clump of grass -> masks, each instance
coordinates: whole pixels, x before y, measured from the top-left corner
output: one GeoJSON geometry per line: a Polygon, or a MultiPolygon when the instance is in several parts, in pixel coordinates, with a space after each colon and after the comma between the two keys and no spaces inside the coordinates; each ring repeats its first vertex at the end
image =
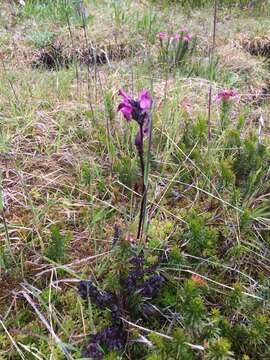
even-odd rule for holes
{"type": "Polygon", "coordinates": [[[157,35],[159,42],[160,47],[159,52],[159,62],[169,67],[178,66],[182,68],[189,62],[192,55],[195,49],[196,38],[192,36],[189,32],[187,28],[182,28],[179,33],[175,33],[171,36],[165,32],[159,32],[157,35]]]}
{"type": "Polygon", "coordinates": [[[51,227],[51,238],[47,248],[45,252],[45,254],[49,259],[54,261],[57,262],[61,262],[63,259],[65,255],[65,249],[70,239],[69,235],[61,235],[59,228],[55,225],[51,227]]]}

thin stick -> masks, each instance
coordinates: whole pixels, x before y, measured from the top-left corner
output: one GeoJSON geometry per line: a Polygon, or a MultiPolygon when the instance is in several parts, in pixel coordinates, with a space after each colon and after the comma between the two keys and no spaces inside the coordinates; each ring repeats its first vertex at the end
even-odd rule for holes
{"type": "MultiPolygon", "coordinates": [[[[74,40],[71,27],[69,16],[67,9],[67,0],[65,0],[66,9],[65,10],[68,28],[70,36],[72,48],[74,49],[75,48],[74,44],[74,40]]],[[[75,69],[77,85],[77,94],[79,94],[79,73],[78,68],[77,59],[75,59],[75,69]]]]}
{"type": "MultiPolygon", "coordinates": [[[[121,317],[121,320],[125,323],[131,326],[139,329],[149,333],[153,333],[161,337],[165,338],[169,340],[173,340],[173,337],[170,336],[162,333],[158,332],[152,330],[141,326],[131,322],[121,317]]],[[[192,349],[201,350],[199,351],[203,351],[205,350],[203,346],[189,343],[186,342],[186,345],[190,346],[192,349]]]]}
{"type": "MultiPolygon", "coordinates": [[[[89,104],[91,111],[93,119],[95,120],[94,112],[91,99],[91,90],[90,77],[91,79],[90,72],[90,63],[88,63],[87,66],[87,80],[88,94],[88,98],[89,104]]],[[[89,43],[87,33],[86,25],[86,21],[84,12],[82,12],[81,16],[83,24],[84,35],[86,47],[86,51],[89,51],[89,43]]]]}
{"type": "Polygon", "coordinates": [[[21,358],[25,360],[26,359],[24,355],[13,338],[6,327],[0,317],[0,323],[6,333],[12,344],[16,349],[21,358]]]}
{"type": "MultiPolygon", "coordinates": [[[[146,162],[145,177],[146,192],[145,195],[144,214],[143,214],[145,219],[146,211],[147,197],[148,195],[149,181],[150,163],[151,159],[152,139],[152,131],[153,127],[152,120],[152,113],[150,113],[149,116],[149,130],[148,145],[146,162]]],[[[146,235],[150,224],[150,216],[146,227],[146,235]]],[[[151,112],[153,111],[153,103],[152,105],[151,112]]]]}
{"type": "Polygon", "coordinates": [[[146,193],[145,178],[144,180],[145,174],[144,155],[144,151],[143,132],[144,132],[143,128],[143,124],[140,124],[140,146],[138,146],[138,151],[142,175],[141,174],[142,182],[142,195],[140,212],[139,219],[139,224],[138,228],[137,239],[140,239],[142,235],[142,230],[144,223],[144,210],[146,202],[146,193]]]}
{"type": "MultiPolygon", "coordinates": [[[[209,63],[212,68],[212,66],[214,58],[214,54],[216,42],[216,34],[217,14],[217,0],[215,0],[214,7],[214,11],[213,30],[213,39],[212,46],[210,50],[209,57],[209,63]]],[[[209,93],[208,110],[208,139],[210,142],[211,138],[211,118],[212,98],[212,83],[210,83],[209,93]]],[[[212,80],[212,79],[213,78],[209,79],[212,80]]]]}
{"type": "Polygon", "coordinates": [[[1,216],[2,216],[3,223],[6,239],[6,240],[8,247],[10,255],[14,263],[15,265],[16,263],[16,261],[14,256],[12,252],[11,245],[10,236],[9,236],[7,223],[4,211],[4,208],[1,212],[1,216]]]}
{"type": "Polygon", "coordinates": [[[8,77],[7,74],[7,70],[3,59],[1,56],[1,61],[4,72],[7,80],[13,93],[17,106],[20,105],[19,99],[17,95],[14,87],[12,82],[11,81],[8,77]]]}

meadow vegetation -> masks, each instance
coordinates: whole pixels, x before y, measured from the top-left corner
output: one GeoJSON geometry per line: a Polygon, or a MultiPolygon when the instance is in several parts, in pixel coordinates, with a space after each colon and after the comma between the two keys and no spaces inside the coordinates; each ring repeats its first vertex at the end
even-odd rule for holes
{"type": "Polygon", "coordinates": [[[87,0],[2,0],[0,6],[0,347],[0,360],[64,359],[227,360],[270,359],[270,146],[269,135],[270,63],[270,0],[217,1],[209,0],[87,0]]]}

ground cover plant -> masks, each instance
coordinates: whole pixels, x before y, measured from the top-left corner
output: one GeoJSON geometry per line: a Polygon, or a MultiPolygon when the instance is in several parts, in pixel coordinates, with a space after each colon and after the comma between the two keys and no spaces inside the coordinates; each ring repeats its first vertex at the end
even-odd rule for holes
{"type": "Polygon", "coordinates": [[[270,280],[270,211],[269,72],[270,26],[268,1],[157,1],[3,0],[0,5],[0,184],[0,359],[138,359],[153,360],[182,359],[241,360],[270,358],[270,280]]]}

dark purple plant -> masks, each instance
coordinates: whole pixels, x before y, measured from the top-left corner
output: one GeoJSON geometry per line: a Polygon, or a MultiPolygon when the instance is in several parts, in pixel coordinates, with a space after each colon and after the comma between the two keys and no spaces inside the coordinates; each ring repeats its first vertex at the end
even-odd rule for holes
{"type": "Polygon", "coordinates": [[[140,291],[140,294],[144,297],[150,298],[151,299],[157,295],[160,290],[160,289],[165,281],[164,277],[161,276],[157,274],[156,274],[152,276],[147,280],[143,283],[139,291],[140,291]]]}
{"type": "Polygon", "coordinates": [[[80,295],[83,299],[90,299],[92,303],[96,305],[101,308],[110,308],[112,304],[114,301],[114,297],[112,293],[108,292],[100,292],[96,287],[91,281],[84,281],[86,280],[80,282],[78,286],[78,290],[80,295]]]}
{"type": "Polygon", "coordinates": [[[84,300],[89,300],[100,309],[109,309],[111,316],[111,321],[112,325],[105,328],[99,332],[91,335],[89,344],[84,356],[90,357],[94,359],[103,359],[104,355],[102,349],[110,351],[117,350],[123,350],[126,344],[128,337],[128,332],[123,323],[122,318],[128,316],[131,320],[136,321],[138,317],[148,320],[153,316],[157,316],[155,309],[148,304],[143,303],[139,305],[136,311],[134,305],[133,298],[138,296],[152,300],[157,296],[166,280],[160,275],[155,272],[164,258],[161,256],[155,263],[150,266],[145,267],[145,259],[142,252],[138,255],[132,256],[129,261],[129,271],[119,276],[119,281],[120,289],[115,293],[98,290],[96,286],[90,281],[81,281],[78,286],[79,293],[84,300]]]}
{"type": "Polygon", "coordinates": [[[141,205],[137,238],[138,240],[141,236],[143,227],[144,219],[144,212],[146,204],[146,189],[144,177],[145,175],[144,152],[144,143],[143,139],[149,133],[150,112],[152,104],[152,99],[149,91],[143,89],[139,94],[139,98],[136,100],[134,99],[123,90],[119,90],[119,94],[123,99],[119,105],[117,111],[122,113],[124,117],[128,122],[132,120],[136,121],[139,127],[138,131],[136,135],[134,143],[137,149],[140,161],[141,170],[142,186],[142,200],[141,205]]]}
{"type": "Polygon", "coordinates": [[[122,328],[122,326],[112,326],[104,329],[97,333],[92,335],[89,346],[84,354],[85,357],[90,357],[94,359],[102,359],[104,355],[101,350],[101,346],[105,346],[110,352],[114,350],[119,350],[123,349],[126,342],[127,336],[126,332],[122,328]]]}

